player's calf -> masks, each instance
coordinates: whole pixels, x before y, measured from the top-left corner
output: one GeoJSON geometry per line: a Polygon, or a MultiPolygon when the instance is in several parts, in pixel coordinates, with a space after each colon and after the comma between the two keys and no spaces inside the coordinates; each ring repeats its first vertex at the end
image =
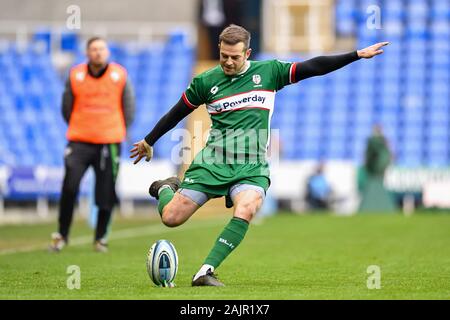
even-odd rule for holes
{"type": "Polygon", "coordinates": [[[232,187],[230,191],[230,195],[233,200],[235,209],[234,216],[227,225],[217,239],[213,247],[201,268],[194,277],[192,283],[193,286],[221,286],[223,284],[215,278],[213,272],[242,241],[248,229],[249,223],[262,204],[265,193],[261,187],[243,184],[239,184],[232,187]]]}

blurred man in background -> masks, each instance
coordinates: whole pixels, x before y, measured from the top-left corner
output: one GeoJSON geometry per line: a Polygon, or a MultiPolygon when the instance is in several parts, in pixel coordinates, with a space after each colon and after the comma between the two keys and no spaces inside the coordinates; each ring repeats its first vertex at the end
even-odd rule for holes
{"type": "Polygon", "coordinates": [[[383,177],[385,172],[387,168],[391,162],[392,156],[386,139],[383,133],[381,126],[377,125],[374,125],[371,136],[369,137],[365,154],[365,167],[368,174],[374,176],[379,176],[383,177]]]}
{"type": "Polygon", "coordinates": [[[324,171],[324,164],[320,163],[313,174],[308,178],[307,183],[307,191],[306,198],[307,202],[311,209],[329,209],[331,204],[332,198],[332,190],[330,185],[325,176],[324,171]]]}
{"type": "Polygon", "coordinates": [[[383,133],[382,129],[380,125],[374,125],[372,131],[372,135],[368,138],[365,153],[365,160],[364,167],[359,170],[358,175],[358,186],[361,196],[361,201],[359,209],[360,212],[392,212],[397,208],[392,197],[389,193],[384,184],[384,177],[387,167],[391,164],[392,158],[392,153],[390,149],[386,138],[383,133]]]}
{"type": "Polygon", "coordinates": [[[95,202],[99,210],[94,241],[94,250],[101,252],[107,252],[106,234],[112,211],[117,201],[115,186],[119,166],[120,154],[120,144],[126,137],[126,128],[132,123],[135,108],[134,93],[125,69],[116,63],[109,62],[110,55],[106,40],[99,37],[94,37],[88,40],[86,50],[88,62],[80,64],[72,68],[63,94],[62,109],[63,116],[68,125],[67,136],[68,144],[64,154],[65,168],[65,175],[62,188],[59,212],[59,231],[52,234],[52,241],[50,247],[51,251],[60,251],[68,242],[69,234],[75,203],[78,193],[81,180],[87,169],[92,166],[95,173],[95,202]]]}

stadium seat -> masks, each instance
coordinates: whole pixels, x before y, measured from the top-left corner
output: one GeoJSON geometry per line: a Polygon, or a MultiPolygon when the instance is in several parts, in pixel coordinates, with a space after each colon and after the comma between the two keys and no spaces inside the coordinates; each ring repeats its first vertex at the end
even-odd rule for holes
{"type": "Polygon", "coordinates": [[[336,6],[336,24],[337,22],[336,28],[339,35],[345,36],[349,36],[355,34],[355,29],[356,5],[356,1],[348,0],[346,1],[337,1],[336,6]]]}
{"type": "Polygon", "coordinates": [[[34,32],[32,40],[35,43],[42,45],[46,53],[50,53],[51,48],[52,32],[50,28],[44,27],[40,27],[42,28],[39,28],[34,32]]]}
{"type": "Polygon", "coordinates": [[[75,53],[78,49],[79,45],[79,38],[77,34],[73,32],[63,32],[61,35],[61,44],[60,46],[62,51],[71,52],[75,53]]]}

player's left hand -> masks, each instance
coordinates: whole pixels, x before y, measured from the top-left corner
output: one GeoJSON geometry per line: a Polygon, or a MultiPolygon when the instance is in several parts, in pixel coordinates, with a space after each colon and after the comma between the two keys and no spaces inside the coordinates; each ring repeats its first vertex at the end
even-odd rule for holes
{"type": "Polygon", "coordinates": [[[146,157],[145,161],[149,162],[152,158],[153,154],[153,148],[144,139],[140,141],[133,144],[134,148],[130,150],[131,156],[130,154],[130,158],[138,157],[135,159],[134,164],[136,164],[144,157],[146,157]]]}
{"type": "Polygon", "coordinates": [[[357,50],[357,53],[360,58],[364,58],[369,59],[384,52],[381,48],[389,44],[389,42],[380,42],[360,50],[357,50]]]}

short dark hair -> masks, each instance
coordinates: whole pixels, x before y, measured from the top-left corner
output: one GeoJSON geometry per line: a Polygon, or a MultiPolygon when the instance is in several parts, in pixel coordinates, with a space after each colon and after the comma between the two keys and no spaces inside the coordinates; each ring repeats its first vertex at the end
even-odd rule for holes
{"type": "Polygon", "coordinates": [[[87,40],[86,49],[89,49],[90,45],[94,42],[100,40],[105,42],[107,41],[103,38],[99,36],[96,36],[92,37],[87,40]]]}
{"type": "Polygon", "coordinates": [[[243,42],[246,50],[250,47],[251,33],[242,27],[234,24],[231,24],[222,31],[219,37],[219,45],[223,42],[230,45],[234,45],[240,42],[243,42]]]}

